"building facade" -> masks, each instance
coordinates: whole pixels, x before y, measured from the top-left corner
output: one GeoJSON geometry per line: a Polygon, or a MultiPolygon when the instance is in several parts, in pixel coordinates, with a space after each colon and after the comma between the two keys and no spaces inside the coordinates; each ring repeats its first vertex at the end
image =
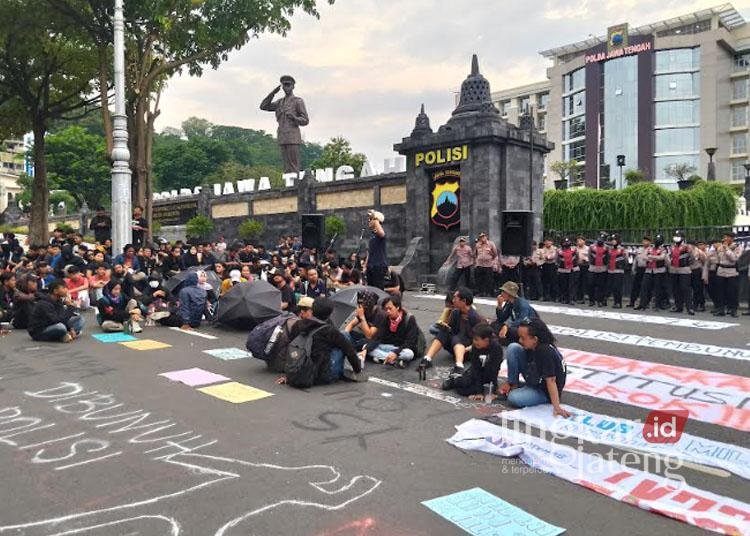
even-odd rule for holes
{"type": "MultiPolygon", "coordinates": [[[[687,167],[688,173],[708,177],[709,161],[714,161],[716,180],[743,183],[746,171],[743,166],[748,160],[748,107],[750,64],[750,26],[730,3],[721,6],[634,28],[624,24],[608,28],[606,36],[589,39],[540,52],[551,61],[546,81],[493,93],[493,100],[508,120],[514,122],[529,107],[538,127],[556,147],[547,157],[547,170],[550,162],[576,160],[579,164],[579,179],[589,187],[624,187],[623,177],[628,170],[640,169],[648,179],[669,188],[677,188],[676,170],[687,167]]],[[[548,185],[556,178],[548,175],[548,185]]]]}
{"type": "Polygon", "coordinates": [[[21,193],[22,189],[18,182],[18,178],[26,170],[25,157],[26,149],[24,141],[20,140],[5,140],[0,143],[0,213],[5,210],[11,196],[15,199],[17,195],[21,193]]]}

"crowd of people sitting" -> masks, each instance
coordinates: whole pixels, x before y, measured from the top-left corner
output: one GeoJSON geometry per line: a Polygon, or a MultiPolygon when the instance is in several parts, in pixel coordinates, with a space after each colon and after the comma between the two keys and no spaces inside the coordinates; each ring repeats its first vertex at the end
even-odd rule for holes
{"type": "MultiPolygon", "coordinates": [[[[624,246],[619,235],[602,232],[593,242],[582,236],[563,238],[557,246],[552,238],[545,238],[541,245],[534,242],[532,256],[503,255],[485,233],[480,233],[474,245],[470,245],[466,237],[460,237],[446,261],[453,266],[448,287],[455,289],[460,284],[474,288],[478,296],[495,296],[498,288],[510,280],[522,286],[524,296],[532,300],[555,301],[564,304],[586,304],[605,308],[611,302],[613,308],[622,309],[626,274],[631,276],[627,307],[642,311],[653,304],[653,308],[692,315],[706,311],[706,296],[710,298],[715,316],[737,316],[739,304],[740,259],[744,248],[735,241],[735,234],[727,231],[720,240],[687,242],[684,232],[676,230],[669,245],[662,235],[644,236],[640,246],[624,246]]],[[[742,315],[750,315],[750,292],[748,292],[748,310],[742,315]]]]}

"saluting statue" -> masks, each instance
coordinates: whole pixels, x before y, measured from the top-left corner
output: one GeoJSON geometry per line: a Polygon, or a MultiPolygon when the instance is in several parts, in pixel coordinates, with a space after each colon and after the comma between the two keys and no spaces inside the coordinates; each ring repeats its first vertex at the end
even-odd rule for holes
{"type": "Polygon", "coordinates": [[[310,122],[303,99],[293,94],[295,83],[294,78],[288,75],[284,75],[280,79],[281,84],[274,89],[260,104],[260,110],[275,112],[278,124],[277,135],[277,140],[281,150],[284,172],[300,172],[300,149],[301,139],[300,126],[305,126],[310,122]],[[285,96],[275,101],[272,100],[278,91],[283,88],[285,96]]]}

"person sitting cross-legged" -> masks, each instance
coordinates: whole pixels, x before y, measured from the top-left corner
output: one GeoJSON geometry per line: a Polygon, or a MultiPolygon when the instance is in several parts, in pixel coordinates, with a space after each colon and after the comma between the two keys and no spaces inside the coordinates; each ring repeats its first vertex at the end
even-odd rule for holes
{"type": "Polygon", "coordinates": [[[498,384],[498,375],[503,357],[502,347],[494,336],[493,329],[489,324],[477,324],[472,331],[472,344],[467,350],[466,358],[468,365],[462,375],[451,376],[442,383],[442,390],[455,389],[460,396],[467,396],[473,399],[480,400],[484,398],[483,388],[484,384],[492,384],[492,392],[494,393],[498,384]]]}
{"type": "Polygon", "coordinates": [[[487,322],[472,306],[474,296],[471,290],[465,287],[459,287],[453,295],[453,303],[454,309],[450,315],[447,327],[441,327],[428,349],[420,364],[420,368],[425,369],[432,367],[432,360],[443,348],[454,356],[455,364],[452,374],[459,374],[463,372],[466,349],[471,343],[471,331],[476,325],[487,322]]]}
{"type": "Polygon", "coordinates": [[[506,357],[508,365],[508,382],[502,384],[498,390],[498,399],[507,401],[512,405],[519,408],[551,403],[554,416],[568,417],[569,413],[560,405],[561,398],[566,379],[566,366],[561,354],[555,345],[555,339],[547,326],[538,317],[521,323],[518,329],[519,343],[511,343],[506,350],[506,357]],[[521,374],[526,383],[519,382],[521,374]]]}
{"type": "Polygon", "coordinates": [[[62,279],[55,279],[48,287],[48,294],[39,299],[35,306],[27,329],[31,337],[36,341],[57,342],[70,342],[79,336],[85,323],[83,317],[77,315],[69,299],[67,286],[62,279]]]}
{"type": "Polygon", "coordinates": [[[379,330],[385,321],[385,314],[380,306],[378,306],[378,296],[374,292],[367,290],[362,290],[357,293],[357,305],[352,320],[344,327],[344,334],[359,352],[368,344],[375,340],[379,330]]]}
{"type": "Polygon", "coordinates": [[[141,320],[141,312],[135,299],[130,298],[124,294],[121,282],[115,280],[110,282],[104,287],[103,296],[98,300],[97,304],[98,312],[97,319],[103,331],[108,332],[123,332],[127,323],[130,322],[134,333],[143,331],[139,324],[141,320]]]}
{"type": "Polygon", "coordinates": [[[406,368],[407,363],[414,359],[418,347],[419,329],[415,317],[407,313],[401,306],[401,299],[395,295],[384,299],[383,306],[385,316],[377,330],[375,337],[370,341],[359,356],[369,355],[375,363],[382,363],[396,366],[400,368],[406,368]]]}

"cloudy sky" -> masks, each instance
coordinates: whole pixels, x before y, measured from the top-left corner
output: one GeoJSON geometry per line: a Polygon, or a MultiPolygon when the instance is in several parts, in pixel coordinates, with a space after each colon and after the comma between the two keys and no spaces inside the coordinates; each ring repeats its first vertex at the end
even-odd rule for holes
{"type": "MultiPolygon", "coordinates": [[[[480,68],[495,90],[545,79],[546,61],[537,52],[605,33],[607,27],[624,21],[636,26],[678,16],[721,4],[719,0],[338,0],[331,6],[321,2],[319,20],[303,14],[293,17],[291,32],[284,38],[268,34],[252,41],[214,71],[208,71],[200,78],[175,76],[161,99],[162,113],[155,127],[177,126],[190,115],[205,118],[214,123],[261,129],[275,133],[276,124],[273,114],[259,111],[259,102],[277,84],[280,74],[291,73],[297,80],[296,93],[305,99],[312,122],[302,130],[305,140],[323,142],[340,134],[350,140],[355,150],[367,154],[379,169],[384,158],[394,156],[391,145],[410,133],[421,102],[425,104],[433,129],[445,122],[453,108],[453,94],[469,72],[471,53],[479,54],[480,68]]],[[[750,21],[750,0],[735,0],[733,6],[750,21]]]]}

